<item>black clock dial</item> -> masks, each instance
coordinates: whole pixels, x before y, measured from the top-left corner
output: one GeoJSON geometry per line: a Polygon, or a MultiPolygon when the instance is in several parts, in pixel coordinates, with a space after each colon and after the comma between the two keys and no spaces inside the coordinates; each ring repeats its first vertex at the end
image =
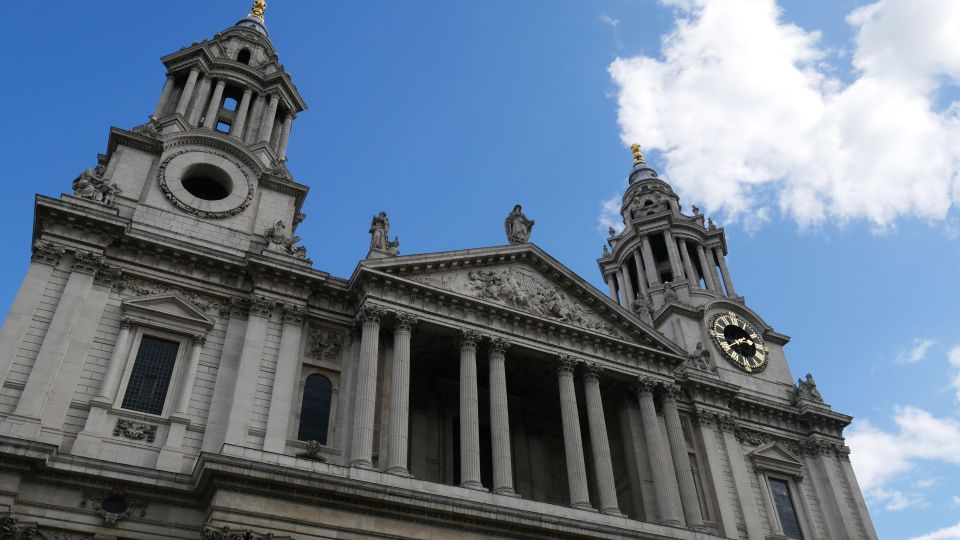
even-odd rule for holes
{"type": "Polygon", "coordinates": [[[760,335],[753,327],[737,314],[732,312],[725,312],[714,317],[709,328],[709,333],[726,358],[739,368],[749,373],[763,369],[766,365],[768,357],[768,351],[760,335]]]}

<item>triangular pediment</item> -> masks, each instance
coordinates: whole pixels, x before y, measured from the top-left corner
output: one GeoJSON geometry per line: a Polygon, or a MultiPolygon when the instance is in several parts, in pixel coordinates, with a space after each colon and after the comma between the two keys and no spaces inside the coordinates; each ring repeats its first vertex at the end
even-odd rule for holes
{"type": "Polygon", "coordinates": [[[159,322],[166,320],[181,326],[196,327],[206,329],[212,328],[215,322],[189,301],[176,292],[170,292],[128,299],[122,303],[122,309],[125,315],[132,316],[145,317],[159,322]]]}
{"type": "Polygon", "coordinates": [[[799,458],[776,443],[769,443],[747,454],[748,457],[754,465],[763,469],[772,470],[795,476],[802,476],[804,464],[799,458]]]}
{"type": "Polygon", "coordinates": [[[539,318],[626,340],[640,341],[679,354],[685,354],[678,346],[651,327],[622,308],[607,296],[533,244],[515,245],[418,255],[402,256],[363,261],[359,270],[368,269],[386,273],[433,288],[439,289],[479,301],[498,305],[539,318]]]}

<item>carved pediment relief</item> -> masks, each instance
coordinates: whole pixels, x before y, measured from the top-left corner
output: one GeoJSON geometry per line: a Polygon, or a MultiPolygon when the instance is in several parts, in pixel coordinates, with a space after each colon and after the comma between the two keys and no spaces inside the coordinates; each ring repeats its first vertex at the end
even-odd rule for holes
{"type": "Polygon", "coordinates": [[[138,297],[125,300],[121,305],[124,316],[143,323],[164,327],[169,326],[185,330],[208,330],[214,326],[215,321],[209,317],[199,308],[177,293],[162,293],[160,294],[138,297]]]}
{"type": "Polygon", "coordinates": [[[550,278],[523,264],[512,264],[444,273],[409,276],[414,281],[500,304],[541,317],[618,337],[624,337],[622,332],[575,297],[571,291],[553,282],[550,278]]]}

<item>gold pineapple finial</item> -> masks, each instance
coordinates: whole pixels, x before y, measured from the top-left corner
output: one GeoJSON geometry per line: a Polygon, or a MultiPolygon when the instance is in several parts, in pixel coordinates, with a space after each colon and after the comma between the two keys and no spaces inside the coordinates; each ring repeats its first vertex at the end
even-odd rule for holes
{"type": "Polygon", "coordinates": [[[251,16],[259,18],[262,20],[264,19],[264,14],[267,7],[267,4],[265,0],[255,0],[248,16],[251,16]]]}
{"type": "Polygon", "coordinates": [[[645,159],[641,152],[641,146],[635,143],[630,146],[633,156],[634,164],[645,163],[645,159]]]}

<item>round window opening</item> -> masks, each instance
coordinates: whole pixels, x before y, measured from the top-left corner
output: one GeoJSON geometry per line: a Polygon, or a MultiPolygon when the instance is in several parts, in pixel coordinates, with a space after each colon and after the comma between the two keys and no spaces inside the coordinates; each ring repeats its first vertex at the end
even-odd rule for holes
{"type": "Polygon", "coordinates": [[[220,168],[207,164],[194,164],[185,170],[181,182],[185,190],[194,196],[202,200],[213,201],[221,200],[229,196],[233,187],[233,183],[229,175],[220,168]]]}
{"type": "Polygon", "coordinates": [[[113,496],[104,499],[101,505],[103,511],[113,514],[122,514],[127,510],[128,506],[127,502],[121,498],[113,496]]]}

